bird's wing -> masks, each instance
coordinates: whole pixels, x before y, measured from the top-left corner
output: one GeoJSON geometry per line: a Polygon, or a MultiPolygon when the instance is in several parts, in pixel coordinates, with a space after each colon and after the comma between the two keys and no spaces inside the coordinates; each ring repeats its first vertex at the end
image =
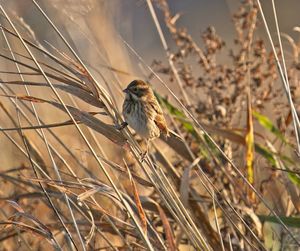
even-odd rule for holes
{"type": "Polygon", "coordinates": [[[165,119],[161,108],[157,100],[153,100],[151,103],[152,108],[156,111],[156,116],[155,114],[154,121],[155,123],[162,133],[168,136],[169,136],[169,131],[167,127],[167,124],[165,119]]]}

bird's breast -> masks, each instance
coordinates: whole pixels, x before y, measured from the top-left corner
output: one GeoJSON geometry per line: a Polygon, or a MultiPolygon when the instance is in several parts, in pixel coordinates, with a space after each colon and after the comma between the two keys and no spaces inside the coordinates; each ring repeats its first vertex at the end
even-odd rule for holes
{"type": "Polygon", "coordinates": [[[155,124],[153,119],[151,118],[153,117],[146,108],[144,103],[142,102],[126,102],[125,100],[123,107],[123,115],[125,120],[129,125],[137,133],[144,138],[148,138],[149,139],[157,137],[160,135],[160,131],[156,125],[155,124]]]}

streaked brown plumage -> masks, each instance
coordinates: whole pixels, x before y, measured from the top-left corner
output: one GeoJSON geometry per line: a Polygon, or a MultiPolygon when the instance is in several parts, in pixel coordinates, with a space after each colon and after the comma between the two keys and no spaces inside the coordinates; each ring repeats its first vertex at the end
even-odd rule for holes
{"type": "Polygon", "coordinates": [[[126,95],[123,105],[123,115],[125,120],[131,128],[135,130],[140,136],[147,140],[147,151],[148,149],[148,141],[153,139],[159,137],[161,133],[169,137],[169,131],[161,108],[150,86],[141,80],[133,80],[127,87],[124,91],[126,95]]]}

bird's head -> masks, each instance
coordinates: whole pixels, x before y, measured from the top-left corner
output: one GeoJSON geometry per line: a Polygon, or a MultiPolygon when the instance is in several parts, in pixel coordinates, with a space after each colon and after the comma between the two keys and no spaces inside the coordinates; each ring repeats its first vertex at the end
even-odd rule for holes
{"type": "Polygon", "coordinates": [[[123,90],[129,97],[131,97],[136,100],[143,99],[148,96],[151,92],[152,91],[149,85],[143,81],[141,80],[133,80],[127,87],[127,88],[123,90]]]}

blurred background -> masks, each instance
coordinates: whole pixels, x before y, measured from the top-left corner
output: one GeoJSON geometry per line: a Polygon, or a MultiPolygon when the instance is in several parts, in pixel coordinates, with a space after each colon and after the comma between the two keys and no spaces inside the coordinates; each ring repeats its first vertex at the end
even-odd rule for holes
{"type": "Polygon", "coordinates": [[[300,2],[296,0],[276,1],[262,1],[261,5],[275,46],[275,52],[271,47],[257,1],[161,0],[150,1],[142,0],[38,0],[2,0],[0,82],[1,91],[0,136],[1,208],[1,218],[0,250],[44,250],[49,247],[59,250],[146,250],[153,246],[155,250],[279,250],[299,250],[299,186],[300,182],[297,131],[300,91],[299,86],[300,2]],[[116,130],[115,124],[121,123],[121,108],[124,97],[122,90],[134,79],[143,79],[151,84],[164,111],[169,126],[180,135],[183,140],[157,140],[153,142],[148,162],[142,163],[137,157],[145,142],[137,135],[116,130]],[[48,86],[43,75],[27,52],[8,18],[32,50],[34,56],[58,90],[65,103],[78,109],[72,114],[101,161],[97,160],[61,105],[59,99],[48,86]],[[127,199],[127,208],[122,202],[101,165],[127,199]],[[279,43],[272,3],[276,4],[282,51],[279,43]],[[81,60],[82,65],[57,33],[51,21],[81,60]],[[283,83],[289,80],[292,105],[288,101],[288,95],[283,83]],[[283,61],[287,69],[284,76],[279,75],[277,61],[284,70],[283,61]],[[77,200],[85,204],[84,213],[77,209],[77,200]],[[147,229],[144,235],[137,231],[139,225],[147,229]],[[136,225],[130,220],[131,213],[137,218],[136,225]],[[39,165],[43,171],[33,171],[39,165]],[[158,167],[161,172],[159,176],[155,171],[158,167]],[[231,165],[228,159],[233,160],[235,166],[231,165]],[[291,112],[291,106],[295,107],[295,113],[291,112]],[[202,245],[199,236],[204,236],[202,245]]]}

